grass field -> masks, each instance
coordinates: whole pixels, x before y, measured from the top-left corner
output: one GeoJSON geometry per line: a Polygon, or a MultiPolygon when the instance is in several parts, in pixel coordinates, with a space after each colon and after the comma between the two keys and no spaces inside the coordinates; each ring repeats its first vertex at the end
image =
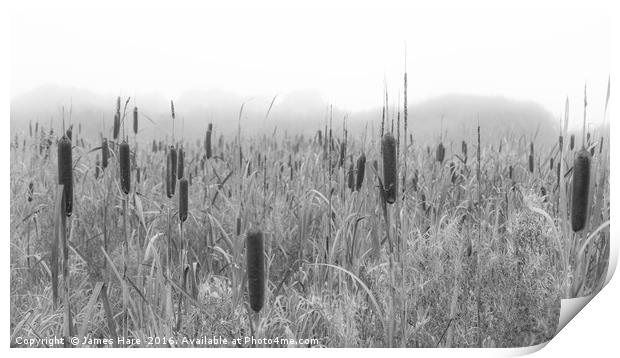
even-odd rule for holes
{"type": "Polygon", "coordinates": [[[11,346],[20,346],[15,337],[80,337],[78,346],[203,346],[193,338],[254,336],[282,341],[240,342],[228,346],[424,347],[517,347],[537,344],[554,337],[562,298],[586,295],[601,288],[609,254],[609,131],[577,132],[573,147],[564,121],[556,137],[536,147],[523,137],[490,138],[480,126],[462,137],[466,140],[449,139],[427,146],[418,142],[411,118],[379,118],[358,137],[348,133],[346,121],[329,118],[313,136],[245,134],[240,121],[238,134],[225,137],[217,132],[217,120],[208,140],[190,141],[174,136],[171,117],[169,139],[143,138],[132,130],[132,112],[119,102],[116,140],[112,128],[100,137],[82,137],[78,118],[72,128],[72,211],[69,217],[59,184],[58,143],[63,130],[35,123],[18,131],[11,143],[10,194],[11,346]],[[583,146],[591,154],[584,191],[585,228],[576,232],[572,228],[574,156],[583,146]],[[246,232],[259,230],[265,243],[254,251],[264,260],[246,258],[246,232]],[[121,179],[119,150],[124,137],[129,146],[128,177],[121,179]],[[103,169],[102,137],[110,146],[107,167],[103,169]],[[262,305],[257,313],[249,306],[248,272],[253,303],[262,305]],[[188,198],[181,196],[181,180],[188,180],[188,198]],[[314,339],[297,344],[282,339],[314,339]],[[169,158],[173,144],[178,158],[169,158]],[[179,204],[187,199],[187,213],[179,204]],[[392,136],[394,147],[385,141],[392,136]]]}

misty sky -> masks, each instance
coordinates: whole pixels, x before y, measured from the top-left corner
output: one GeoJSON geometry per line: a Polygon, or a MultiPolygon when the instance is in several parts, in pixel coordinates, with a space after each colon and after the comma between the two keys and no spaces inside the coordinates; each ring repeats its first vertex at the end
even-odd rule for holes
{"type": "Polygon", "coordinates": [[[96,8],[54,1],[45,8],[19,5],[11,13],[11,98],[43,84],[59,84],[86,88],[113,96],[155,91],[173,99],[185,90],[213,88],[232,91],[245,96],[271,96],[298,89],[318,89],[326,101],[351,110],[367,109],[381,104],[385,79],[394,101],[401,86],[406,42],[410,101],[417,101],[447,93],[498,95],[537,101],[559,117],[567,94],[575,107],[570,117],[581,112],[583,86],[586,81],[593,117],[601,115],[609,70],[609,19],[604,9],[564,7],[562,1],[549,8],[493,8],[468,2],[468,7],[404,8],[357,8],[353,6],[286,8],[285,3],[262,6],[240,3],[237,8],[193,7],[169,1],[165,5],[131,5],[109,2],[96,8]]]}

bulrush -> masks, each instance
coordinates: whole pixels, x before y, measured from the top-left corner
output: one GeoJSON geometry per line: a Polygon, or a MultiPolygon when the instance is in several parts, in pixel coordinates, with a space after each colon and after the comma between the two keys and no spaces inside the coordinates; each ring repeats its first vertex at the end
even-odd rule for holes
{"type": "Polygon", "coordinates": [[[180,147],[177,154],[177,177],[180,181],[184,176],[184,151],[182,147],[180,147]]]}
{"type": "Polygon", "coordinates": [[[573,133],[570,137],[569,148],[572,151],[574,149],[575,141],[575,136],[573,133]]]}
{"type": "Polygon", "coordinates": [[[65,214],[70,217],[72,213],[73,187],[72,157],[72,147],[71,142],[65,135],[58,141],[58,183],[63,185],[63,199],[65,203],[65,214]]]}
{"type": "Polygon", "coordinates": [[[590,171],[591,157],[589,152],[584,147],[576,153],[573,166],[572,199],[571,222],[572,230],[576,232],[582,230],[585,226],[587,219],[588,200],[590,176],[590,171]]]}
{"type": "Polygon", "coordinates": [[[389,132],[383,136],[382,143],[383,169],[383,182],[385,198],[386,202],[390,204],[394,203],[396,201],[397,185],[398,185],[397,180],[398,176],[396,162],[396,143],[394,138],[389,132]]]}
{"type": "Polygon", "coordinates": [[[355,184],[356,191],[362,190],[361,189],[365,174],[366,155],[363,152],[358,159],[357,161],[356,186],[355,184]]]}
{"type": "Polygon", "coordinates": [[[125,140],[119,145],[119,163],[120,173],[121,189],[125,194],[129,194],[130,190],[130,177],[131,173],[130,164],[130,149],[128,144],[125,140]]]}
{"type": "Polygon", "coordinates": [[[181,222],[185,222],[187,218],[188,214],[188,179],[182,178],[179,183],[179,218],[181,222]]]}
{"type": "Polygon", "coordinates": [[[114,117],[113,130],[113,139],[116,140],[117,140],[120,132],[120,112],[116,112],[114,117]]]}
{"type": "Polygon", "coordinates": [[[134,107],[133,112],[133,131],[135,135],[137,135],[138,129],[138,108],[136,107],[134,107]]]}
{"type": "Polygon", "coordinates": [[[436,150],[436,161],[442,164],[445,157],[445,149],[444,145],[440,142],[436,150]]]}
{"type": "Polygon", "coordinates": [[[356,187],[355,182],[355,169],[353,163],[351,163],[347,174],[347,184],[348,188],[352,191],[355,191],[356,187]]]}
{"type": "Polygon", "coordinates": [[[107,168],[109,159],[109,146],[107,138],[103,138],[102,143],[101,149],[102,153],[102,169],[103,169],[107,168]]]}
{"type": "Polygon", "coordinates": [[[206,158],[209,159],[212,157],[212,125],[213,124],[209,123],[208,128],[206,135],[205,142],[206,158]]]}
{"type": "Polygon", "coordinates": [[[176,165],[177,167],[176,149],[172,146],[170,146],[167,157],[166,178],[166,193],[168,198],[174,196],[176,188],[176,165]]]}
{"type": "Polygon", "coordinates": [[[261,231],[251,231],[247,233],[246,240],[246,265],[248,281],[248,291],[250,306],[257,314],[262,309],[264,302],[264,295],[265,285],[263,235],[261,231]]]}

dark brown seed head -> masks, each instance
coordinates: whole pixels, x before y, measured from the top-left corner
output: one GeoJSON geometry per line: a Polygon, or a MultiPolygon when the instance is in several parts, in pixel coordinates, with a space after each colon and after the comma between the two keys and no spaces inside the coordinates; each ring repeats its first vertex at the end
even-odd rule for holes
{"type": "Polygon", "coordinates": [[[467,156],[468,149],[467,144],[465,141],[462,141],[462,153],[464,157],[468,157],[467,156]]]}
{"type": "Polygon", "coordinates": [[[95,171],[94,176],[95,174],[95,179],[98,179],[100,172],[101,166],[99,154],[96,155],[95,171]]]}
{"type": "Polygon", "coordinates": [[[444,159],[445,155],[445,148],[443,144],[441,143],[440,142],[436,150],[436,161],[440,163],[442,163],[444,159]]]}
{"type": "Polygon", "coordinates": [[[119,146],[119,161],[120,173],[121,189],[125,194],[129,194],[130,190],[130,177],[131,173],[130,164],[130,149],[128,144],[125,140],[119,146]]]}
{"type": "Polygon", "coordinates": [[[342,167],[344,166],[345,159],[346,153],[346,142],[342,141],[340,147],[340,155],[339,166],[342,167]]]}
{"type": "Polygon", "coordinates": [[[166,179],[166,192],[169,199],[175,194],[177,176],[176,178],[177,161],[176,150],[174,146],[170,146],[168,152],[167,158],[166,179]]]}
{"type": "Polygon", "coordinates": [[[550,158],[550,170],[552,171],[554,167],[554,158],[550,158]]]}
{"type": "Polygon", "coordinates": [[[361,189],[363,182],[365,174],[365,170],[366,158],[364,153],[362,153],[358,159],[357,162],[357,167],[356,190],[358,191],[361,189]]]}
{"type": "Polygon", "coordinates": [[[133,131],[135,135],[137,135],[138,129],[138,108],[136,107],[134,107],[133,112],[133,131]]]}
{"type": "Polygon", "coordinates": [[[183,178],[179,182],[179,218],[181,222],[186,221],[188,214],[188,183],[187,179],[183,178]]]}
{"type": "Polygon", "coordinates": [[[114,117],[113,132],[113,136],[114,140],[117,140],[120,132],[120,112],[116,112],[114,117]]]}
{"type": "Polygon", "coordinates": [[[347,174],[347,184],[348,188],[352,191],[355,191],[355,171],[353,163],[351,163],[347,174]]]}
{"type": "Polygon", "coordinates": [[[513,179],[513,167],[511,166],[509,166],[509,178],[512,179],[513,179]]]}
{"type": "Polygon", "coordinates": [[[212,156],[212,124],[209,124],[209,126],[206,135],[205,142],[205,146],[207,160],[208,158],[209,160],[212,156]]]}
{"type": "Polygon", "coordinates": [[[531,154],[530,154],[528,160],[530,174],[534,172],[534,156],[531,154]]]}
{"type": "Polygon", "coordinates": [[[72,154],[72,147],[71,142],[65,135],[58,141],[58,183],[63,185],[64,191],[63,199],[65,206],[65,212],[67,216],[71,216],[72,212],[73,190],[72,154]]]}
{"type": "Polygon", "coordinates": [[[250,306],[257,314],[262,309],[264,302],[265,281],[264,264],[264,253],[263,234],[259,231],[252,231],[247,233],[246,242],[246,265],[248,281],[248,291],[250,306]]]}
{"type": "Polygon", "coordinates": [[[177,170],[177,178],[180,180],[184,175],[184,151],[182,147],[181,146],[178,150],[177,157],[178,157],[177,162],[178,163],[177,170]]]}
{"type": "Polygon", "coordinates": [[[559,149],[562,150],[563,148],[563,137],[561,134],[559,137],[559,149]]]}
{"type": "Polygon", "coordinates": [[[386,203],[393,204],[396,200],[397,188],[397,180],[398,176],[396,158],[396,143],[394,138],[389,132],[383,136],[382,143],[383,169],[383,183],[386,203]]]}
{"type": "Polygon", "coordinates": [[[102,143],[101,149],[102,153],[102,167],[103,169],[107,168],[108,164],[109,156],[109,147],[107,138],[103,138],[102,143]]]}
{"type": "Polygon", "coordinates": [[[591,159],[590,154],[586,149],[581,149],[576,153],[573,168],[572,195],[571,226],[574,232],[582,230],[585,226],[587,219],[588,208],[589,202],[588,197],[589,193],[590,173],[590,169],[591,159]]]}
{"type": "Polygon", "coordinates": [[[574,148],[575,142],[575,136],[573,133],[570,137],[569,148],[571,150],[575,149],[574,148]]]}

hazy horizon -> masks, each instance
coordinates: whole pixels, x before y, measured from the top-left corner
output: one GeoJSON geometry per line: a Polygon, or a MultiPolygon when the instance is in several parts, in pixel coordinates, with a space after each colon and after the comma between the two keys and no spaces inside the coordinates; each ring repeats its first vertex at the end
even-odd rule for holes
{"type": "Polygon", "coordinates": [[[167,99],[178,98],[192,91],[218,90],[246,98],[271,98],[302,90],[316,91],[324,101],[349,112],[367,111],[381,106],[387,87],[390,107],[402,102],[403,74],[407,69],[409,103],[418,103],[447,94],[494,96],[538,103],[559,119],[566,97],[571,100],[571,124],[578,123],[583,101],[584,83],[588,85],[588,113],[593,122],[601,120],[609,70],[609,20],[607,15],[593,7],[585,9],[574,7],[553,8],[518,6],[498,8],[491,3],[446,7],[329,7],[316,5],[290,9],[286,4],[210,7],[195,5],[153,6],[148,9],[117,3],[85,7],[79,3],[64,2],[34,7],[15,5],[11,18],[11,101],[45,84],[82,88],[104,95],[125,97],[143,93],[158,94],[167,99]]]}

